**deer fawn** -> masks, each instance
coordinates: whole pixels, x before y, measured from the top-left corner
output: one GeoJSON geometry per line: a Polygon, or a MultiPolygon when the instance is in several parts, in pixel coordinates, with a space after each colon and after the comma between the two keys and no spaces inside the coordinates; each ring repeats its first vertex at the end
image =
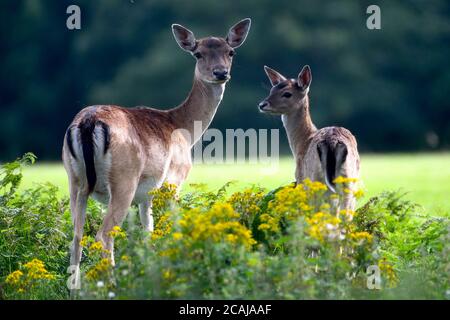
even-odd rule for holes
{"type": "Polygon", "coordinates": [[[211,123],[224,92],[225,84],[230,78],[230,72],[235,48],[239,47],[245,40],[251,24],[251,19],[244,19],[230,29],[226,38],[208,37],[197,40],[192,32],[183,26],[176,24],[172,25],[173,34],[179,46],[196,58],[195,72],[192,89],[185,101],[175,108],[164,111],[146,107],[126,108],[110,105],[99,105],[87,107],[77,114],[67,130],[64,140],[62,155],[65,168],[69,177],[70,205],[74,227],[74,234],[70,262],[72,266],[79,266],[81,255],[80,242],[82,238],[88,197],[90,196],[108,206],[106,215],[96,237],[111,254],[111,260],[114,264],[113,239],[108,235],[113,227],[122,223],[131,204],[139,204],[139,213],[141,222],[147,231],[153,231],[153,221],[149,191],[160,186],[166,181],[180,186],[187,176],[191,168],[191,148],[211,123]],[[194,121],[201,121],[202,132],[194,131],[194,121]]]}
{"type": "MultiPolygon", "coordinates": [[[[299,183],[307,177],[314,181],[323,181],[331,192],[336,193],[334,179],[339,176],[350,178],[359,178],[359,158],[356,139],[349,130],[341,127],[326,127],[318,130],[312,122],[310,115],[308,93],[312,78],[310,66],[304,66],[296,79],[287,79],[275,70],[265,66],[265,71],[272,85],[271,94],[258,105],[261,112],[270,114],[281,115],[282,121],[287,133],[289,143],[296,162],[296,170],[295,174],[296,182],[299,183]]],[[[350,193],[345,195],[345,199],[342,207],[354,210],[355,202],[354,196],[350,193]]],[[[349,182],[347,187],[353,190],[353,183],[349,182]]]]}

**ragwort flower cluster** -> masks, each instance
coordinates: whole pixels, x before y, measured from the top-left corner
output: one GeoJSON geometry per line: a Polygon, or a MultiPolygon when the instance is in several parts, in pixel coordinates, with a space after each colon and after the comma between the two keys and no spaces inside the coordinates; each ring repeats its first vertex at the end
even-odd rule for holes
{"type": "Polygon", "coordinates": [[[56,279],[55,275],[51,273],[45,268],[45,264],[39,259],[33,259],[33,260],[23,265],[23,267],[9,274],[6,278],[6,283],[14,288],[19,293],[23,293],[30,290],[39,285],[47,281],[51,281],[56,279]]]}

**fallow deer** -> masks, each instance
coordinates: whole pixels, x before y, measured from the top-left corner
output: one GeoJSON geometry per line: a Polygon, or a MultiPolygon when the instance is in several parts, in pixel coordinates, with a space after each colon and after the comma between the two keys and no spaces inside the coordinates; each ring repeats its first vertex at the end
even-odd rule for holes
{"type": "Polygon", "coordinates": [[[132,202],[138,204],[141,222],[147,231],[153,231],[153,221],[149,191],[160,186],[166,181],[180,186],[187,176],[191,168],[191,147],[196,143],[212,121],[223,95],[226,83],[230,78],[230,71],[235,50],[245,41],[251,24],[251,19],[244,19],[236,24],[230,29],[226,38],[212,37],[196,39],[192,31],[178,24],[172,24],[173,34],[179,46],[194,56],[196,61],[193,85],[188,97],[177,107],[167,110],[159,110],[147,107],[127,108],[111,105],[99,105],[87,107],[78,113],[68,128],[65,136],[62,154],[64,165],[69,178],[70,206],[74,227],[74,234],[70,262],[72,266],[79,266],[81,255],[80,239],[82,239],[86,213],[86,205],[89,196],[107,205],[107,212],[96,238],[110,253],[114,264],[113,241],[109,234],[113,227],[122,223],[132,202]],[[194,121],[200,121],[203,131],[194,130],[194,121]]]}
{"type": "MultiPolygon", "coordinates": [[[[341,127],[328,127],[317,129],[311,119],[309,107],[309,90],[312,79],[311,69],[308,65],[303,68],[296,79],[288,79],[273,69],[265,66],[265,71],[272,85],[270,95],[259,104],[259,110],[264,113],[280,115],[287,134],[290,147],[296,162],[295,180],[299,183],[308,178],[314,181],[325,182],[330,192],[336,193],[335,177],[342,176],[348,178],[359,178],[359,167],[360,163],[356,140],[349,130],[341,127]]],[[[354,209],[355,205],[355,200],[351,192],[346,194],[341,208],[354,209]]],[[[354,183],[350,182],[345,184],[350,190],[354,190],[354,183]]]]}

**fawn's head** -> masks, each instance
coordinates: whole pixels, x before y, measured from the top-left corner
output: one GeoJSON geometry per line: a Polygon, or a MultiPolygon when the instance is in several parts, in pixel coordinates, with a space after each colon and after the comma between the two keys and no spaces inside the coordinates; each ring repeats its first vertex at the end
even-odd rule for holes
{"type": "Polygon", "coordinates": [[[175,38],[180,47],[184,50],[191,53],[197,59],[195,73],[197,78],[208,83],[220,84],[230,80],[230,71],[234,54],[235,54],[235,48],[239,47],[245,40],[252,21],[248,18],[237,23],[230,29],[226,38],[216,37],[208,37],[197,40],[192,31],[180,25],[176,24],[172,24],[172,30],[175,38]]]}
{"type": "Polygon", "coordinates": [[[276,71],[266,66],[264,66],[265,71],[272,85],[269,96],[259,103],[259,110],[264,113],[275,114],[286,114],[290,112],[307,106],[306,101],[312,79],[311,70],[307,64],[303,68],[296,79],[287,79],[282,75],[276,71]]]}

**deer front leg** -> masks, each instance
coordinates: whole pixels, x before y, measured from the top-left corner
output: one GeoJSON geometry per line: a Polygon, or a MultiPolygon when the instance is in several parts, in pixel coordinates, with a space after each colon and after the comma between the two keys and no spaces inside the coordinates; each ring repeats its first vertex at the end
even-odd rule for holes
{"type": "Polygon", "coordinates": [[[178,196],[182,185],[186,179],[192,167],[192,164],[190,158],[190,153],[187,153],[187,156],[181,160],[179,164],[173,161],[172,162],[166,177],[165,181],[170,184],[173,184],[177,186],[177,196],[178,196]]]}
{"type": "Polygon", "coordinates": [[[111,186],[111,191],[110,200],[107,213],[99,230],[96,236],[96,241],[101,241],[105,249],[110,252],[111,262],[114,266],[114,239],[109,234],[114,226],[121,226],[123,221],[127,214],[130,207],[136,191],[137,185],[137,181],[132,181],[128,183],[120,183],[111,186]]]}
{"type": "Polygon", "coordinates": [[[154,228],[154,223],[152,209],[152,200],[151,198],[139,204],[139,211],[140,219],[141,223],[146,231],[151,232],[153,232],[154,228]]]}

